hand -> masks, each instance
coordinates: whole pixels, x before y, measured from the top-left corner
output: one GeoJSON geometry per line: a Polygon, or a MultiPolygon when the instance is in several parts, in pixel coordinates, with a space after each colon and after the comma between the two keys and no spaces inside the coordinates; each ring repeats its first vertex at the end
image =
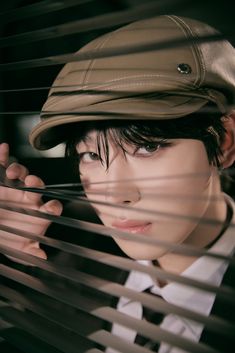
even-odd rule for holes
{"type": "MultiPolygon", "coordinates": [[[[62,204],[57,200],[51,200],[44,204],[41,199],[41,195],[37,193],[23,191],[0,186],[0,202],[6,203],[13,202],[13,206],[24,207],[55,215],[60,215],[62,211],[62,204]]],[[[44,235],[51,222],[47,220],[17,213],[16,212],[4,210],[0,208],[0,225],[4,225],[28,232],[37,235],[44,235]]],[[[7,178],[12,180],[17,179],[23,181],[26,187],[41,187],[45,185],[39,177],[33,175],[29,175],[27,168],[17,163],[13,163],[8,166],[9,158],[9,145],[3,142],[0,146],[0,164],[7,168],[6,173],[7,178]]],[[[0,244],[5,245],[41,258],[46,259],[47,257],[45,252],[40,247],[38,242],[2,231],[0,229],[0,244]]],[[[14,260],[23,264],[24,262],[15,258],[14,260]]]]}

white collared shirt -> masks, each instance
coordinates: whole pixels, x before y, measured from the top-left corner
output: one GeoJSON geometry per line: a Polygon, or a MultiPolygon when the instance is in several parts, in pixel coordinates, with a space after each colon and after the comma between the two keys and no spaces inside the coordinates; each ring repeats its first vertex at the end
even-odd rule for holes
{"type": "MultiPolygon", "coordinates": [[[[151,293],[159,295],[167,302],[196,312],[208,316],[212,308],[215,298],[215,294],[191,287],[183,285],[179,283],[169,283],[162,288],[146,273],[135,271],[131,271],[126,281],[125,286],[138,292],[142,292],[151,286],[151,293]]],[[[184,271],[181,275],[217,286],[221,284],[223,277],[228,265],[225,261],[220,260],[206,256],[202,256],[184,271]]],[[[185,338],[198,342],[200,338],[203,329],[203,325],[185,318],[172,314],[168,314],[164,319],[160,326],[164,329],[185,338]]],[[[209,251],[225,255],[232,255],[235,248],[235,233],[233,228],[229,227],[220,239],[213,245],[209,251]]],[[[121,297],[118,302],[117,307],[118,311],[126,314],[138,319],[142,320],[143,309],[141,303],[129,299],[125,297],[121,297]]],[[[136,331],[117,324],[113,324],[112,329],[112,333],[130,342],[134,342],[136,337],[136,331]]],[[[179,353],[186,352],[178,348],[167,344],[163,342],[160,346],[159,353],[179,353]]],[[[153,266],[150,261],[137,261],[147,266],[153,266]]],[[[111,348],[107,348],[105,353],[120,353],[111,348]]]]}

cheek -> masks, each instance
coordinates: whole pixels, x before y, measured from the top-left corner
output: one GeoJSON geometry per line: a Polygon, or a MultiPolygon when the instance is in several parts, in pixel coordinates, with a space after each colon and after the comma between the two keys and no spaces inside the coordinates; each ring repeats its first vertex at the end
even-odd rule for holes
{"type": "Polygon", "coordinates": [[[161,192],[161,190],[167,194],[174,196],[174,194],[181,196],[183,200],[185,195],[190,199],[190,194],[194,198],[202,193],[207,192],[210,182],[211,169],[204,146],[201,141],[188,140],[183,144],[176,147],[174,152],[176,153],[168,154],[165,159],[161,160],[156,169],[157,176],[163,177],[157,181],[153,187],[161,192]]]}
{"type": "MultiPolygon", "coordinates": [[[[147,178],[153,178],[145,182],[135,183],[139,190],[142,196],[140,201],[132,207],[138,207],[147,210],[151,210],[156,212],[156,216],[144,214],[125,211],[125,217],[133,219],[148,219],[155,220],[168,229],[172,229],[176,223],[183,227],[191,227],[196,222],[189,220],[190,216],[194,216],[200,218],[205,211],[210,193],[210,167],[203,144],[199,141],[187,141],[183,144],[180,144],[172,150],[171,149],[155,160],[146,159],[141,161],[141,166],[135,161],[131,166],[132,174],[136,179],[147,178]],[[171,218],[170,214],[175,214],[183,217],[171,218]],[[168,216],[159,215],[164,213],[168,216]]],[[[92,203],[92,200],[101,201],[106,201],[105,193],[107,186],[105,182],[107,175],[103,170],[92,170],[92,172],[87,172],[81,178],[87,196],[100,219],[106,225],[110,225],[110,220],[119,216],[123,213],[117,208],[92,203]],[[98,182],[104,182],[99,185],[98,182]]],[[[121,184],[119,184],[119,192],[121,192],[121,184]]]]}
{"type": "Polygon", "coordinates": [[[156,225],[155,231],[166,240],[170,237],[175,236],[176,239],[187,236],[200,221],[201,218],[205,213],[208,206],[211,193],[211,178],[209,177],[189,179],[180,178],[176,182],[172,180],[163,181],[154,187],[154,190],[151,197],[147,198],[147,197],[142,200],[142,208],[149,210],[154,210],[157,215],[152,218],[156,225]]]}
{"type": "MultiPolygon", "coordinates": [[[[203,145],[198,140],[195,144],[196,148],[188,149],[188,153],[186,148],[178,154],[165,159],[158,163],[158,167],[155,175],[161,178],[146,183],[145,187],[141,184],[142,195],[146,194],[150,195],[142,198],[140,207],[146,210],[151,210],[156,212],[156,216],[150,217],[154,224],[151,235],[163,240],[178,243],[184,241],[200,222],[207,209],[212,190],[213,178],[211,175],[212,170],[210,165],[203,145]]],[[[145,172],[151,171],[151,167],[146,164],[143,168],[145,172]]],[[[141,216],[146,218],[146,215],[141,216]]]]}
{"type": "MultiPolygon", "coordinates": [[[[172,198],[172,205],[178,206],[178,211],[180,214],[184,212],[187,216],[189,214],[199,216],[204,212],[207,206],[209,197],[211,192],[212,180],[211,173],[212,175],[212,170],[210,165],[203,145],[198,141],[195,149],[191,149],[190,153],[186,154],[184,159],[181,164],[180,173],[180,177],[175,179],[174,182],[168,182],[167,192],[172,195],[176,195],[176,199],[172,198]]],[[[172,162],[173,167],[174,169],[174,165],[172,162]]]]}
{"type": "Polygon", "coordinates": [[[104,224],[107,224],[105,216],[101,216],[101,215],[105,214],[110,213],[110,206],[105,206],[99,203],[105,202],[106,200],[105,191],[106,193],[106,186],[104,178],[106,176],[102,175],[98,175],[102,173],[83,173],[80,177],[81,182],[83,186],[83,190],[91,206],[104,224]]]}

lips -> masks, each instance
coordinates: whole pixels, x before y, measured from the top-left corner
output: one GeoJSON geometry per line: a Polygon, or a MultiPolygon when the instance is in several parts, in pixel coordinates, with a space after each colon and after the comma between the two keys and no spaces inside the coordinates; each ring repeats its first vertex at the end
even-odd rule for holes
{"type": "Polygon", "coordinates": [[[112,223],[112,227],[122,231],[124,232],[135,233],[145,233],[150,228],[151,224],[150,222],[146,222],[133,220],[125,220],[123,221],[115,221],[112,223]]]}

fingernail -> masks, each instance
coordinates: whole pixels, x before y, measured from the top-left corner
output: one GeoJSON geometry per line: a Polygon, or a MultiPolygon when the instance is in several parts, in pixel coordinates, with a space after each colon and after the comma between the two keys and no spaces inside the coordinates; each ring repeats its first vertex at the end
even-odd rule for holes
{"type": "Polygon", "coordinates": [[[8,148],[8,144],[4,142],[2,143],[0,143],[0,148],[8,148]]]}

